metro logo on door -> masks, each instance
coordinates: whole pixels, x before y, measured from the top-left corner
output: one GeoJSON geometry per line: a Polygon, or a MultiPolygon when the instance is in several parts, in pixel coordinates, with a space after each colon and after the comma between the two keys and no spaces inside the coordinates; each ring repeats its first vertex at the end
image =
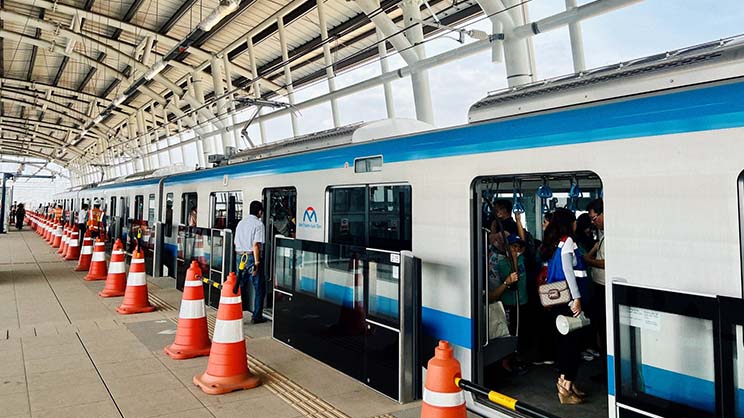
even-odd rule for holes
{"type": "Polygon", "coordinates": [[[318,229],[322,228],[318,221],[318,217],[316,211],[312,206],[308,206],[304,212],[302,222],[297,225],[301,228],[307,228],[318,229]]]}

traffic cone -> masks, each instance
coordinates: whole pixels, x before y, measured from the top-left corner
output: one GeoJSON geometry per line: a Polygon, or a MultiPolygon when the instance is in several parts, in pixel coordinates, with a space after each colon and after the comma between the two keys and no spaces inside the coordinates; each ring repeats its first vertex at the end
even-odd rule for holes
{"type": "Polygon", "coordinates": [[[75,271],[88,271],[90,267],[93,250],[93,240],[90,233],[88,229],[84,235],[83,242],[83,246],[81,251],[78,265],[75,269],[75,271]]]}
{"type": "Polygon", "coordinates": [[[143,253],[139,248],[135,248],[132,255],[129,274],[127,278],[123,303],[115,310],[121,314],[129,314],[151,312],[155,310],[155,307],[149,304],[148,293],[143,253]]]}
{"type": "Polygon", "coordinates": [[[63,233],[63,226],[61,222],[57,224],[55,231],[54,237],[52,243],[52,248],[59,248],[61,244],[63,233]]]}
{"type": "Polygon", "coordinates": [[[124,296],[127,282],[125,259],[125,253],[123,250],[123,245],[120,239],[117,239],[113,247],[111,256],[108,268],[108,272],[104,289],[98,295],[102,297],[124,296]]]}
{"type": "Polygon", "coordinates": [[[201,270],[196,261],[192,261],[191,266],[187,271],[174,344],[164,347],[164,353],[177,360],[209,355],[211,343],[209,339],[204,298],[204,290],[201,279],[201,270]]]}
{"type": "Polygon", "coordinates": [[[193,378],[193,383],[201,388],[207,394],[222,394],[242,389],[251,389],[261,384],[260,379],[251,373],[247,366],[245,341],[243,335],[242,306],[240,292],[232,293],[237,278],[234,273],[230,273],[227,280],[223,283],[221,295],[209,358],[206,372],[193,378]]]}
{"type": "Polygon", "coordinates": [[[63,231],[59,248],[57,252],[57,254],[61,255],[64,259],[64,255],[66,251],[67,246],[69,242],[70,231],[69,224],[65,224],[63,227],[63,231]]]}
{"type": "Polygon", "coordinates": [[[97,238],[94,245],[89,272],[85,279],[86,281],[105,280],[107,276],[107,269],[105,253],[105,245],[103,241],[97,238]]]}
{"type": "Polygon", "coordinates": [[[52,243],[54,232],[57,229],[53,229],[53,225],[51,220],[47,220],[47,230],[45,236],[45,240],[50,244],[52,243]]]}
{"type": "Polygon", "coordinates": [[[80,254],[79,237],[79,231],[77,225],[73,225],[68,243],[68,247],[66,252],[64,255],[64,259],[68,261],[73,261],[78,259],[80,254]]]}
{"type": "Polygon", "coordinates": [[[453,350],[447,341],[440,341],[433,358],[428,363],[420,418],[467,418],[465,399],[462,391],[455,383],[455,378],[460,377],[461,373],[460,363],[454,358],[453,350]]]}

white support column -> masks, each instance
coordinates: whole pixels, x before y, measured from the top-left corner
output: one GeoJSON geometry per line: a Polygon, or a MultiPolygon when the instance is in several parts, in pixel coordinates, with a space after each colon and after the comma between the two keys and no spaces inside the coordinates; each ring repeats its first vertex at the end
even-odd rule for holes
{"type": "MultiPolygon", "coordinates": [[[[145,120],[144,116],[144,112],[142,109],[138,109],[136,113],[137,127],[139,134],[139,148],[140,154],[147,154],[147,144],[149,143],[149,139],[146,133],[147,132],[145,120]]],[[[148,158],[141,158],[142,164],[142,170],[150,170],[150,166],[148,158]]]]}
{"type": "MultiPolygon", "coordinates": [[[[573,63],[574,72],[578,73],[586,69],[583,44],[583,38],[580,21],[568,24],[573,63]]],[[[577,0],[565,0],[566,7],[566,11],[571,11],[577,8],[577,0]]]]}
{"type": "MultiPolygon", "coordinates": [[[[225,87],[222,75],[222,59],[215,56],[212,60],[211,65],[214,88],[214,93],[216,97],[222,97],[225,93],[225,87]]],[[[226,115],[228,111],[227,106],[227,100],[224,98],[217,100],[215,113],[222,122],[223,127],[228,125],[227,120],[229,119],[226,115]]],[[[221,126],[221,146],[214,152],[225,154],[225,150],[231,143],[230,134],[221,126]]]]}
{"type": "MultiPolygon", "coordinates": [[[[412,23],[421,19],[420,8],[421,0],[405,0],[402,4],[405,25],[410,28],[405,31],[405,36],[400,33],[400,29],[386,13],[380,12],[380,5],[379,0],[356,0],[356,2],[375,25],[384,34],[406,62],[409,67],[415,67],[416,63],[422,59],[418,54],[425,55],[422,45],[413,46],[423,40],[423,30],[420,24],[411,27],[412,23]]],[[[428,73],[424,68],[411,74],[417,119],[432,124],[434,123],[429,84],[428,73]]]]}
{"type": "MultiPolygon", "coordinates": [[[[254,98],[261,98],[261,85],[257,75],[257,68],[256,64],[254,47],[251,39],[247,40],[248,53],[249,51],[251,71],[254,75],[254,80],[253,86],[254,98]]],[[[266,144],[266,134],[264,125],[263,121],[259,121],[260,139],[260,144],[266,144]]],[[[264,113],[259,109],[259,116],[264,113]]]]}
{"type": "MultiPolygon", "coordinates": [[[[389,67],[386,43],[382,41],[386,38],[379,28],[376,28],[376,31],[378,43],[378,54],[380,58],[381,75],[389,72],[389,67]]],[[[385,81],[383,84],[384,93],[386,109],[388,118],[395,118],[395,105],[391,81],[385,81]]]]}
{"type": "MultiPolygon", "coordinates": [[[[280,36],[280,42],[282,54],[282,58],[285,63],[284,67],[285,81],[287,88],[287,94],[288,100],[291,105],[295,104],[294,96],[292,75],[289,61],[286,34],[282,16],[277,19],[279,38],[280,36]]],[[[298,137],[299,131],[297,117],[293,111],[290,116],[291,117],[291,121],[293,136],[298,137]]]]}
{"type": "MultiPolygon", "coordinates": [[[[323,45],[324,62],[326,67],[326,73],[329,93],[333,93],[336,89],[335,80],[335,73],[333,67],[333,62],[329,44],[328,43],[328,33],[325,9],[325,0],[317,0],[317,8],[321,38],[323,45]]],[[[334,127],[339,127],[341,124],[339,111],[337,101],[334,97],[330,101],[334,127]]]]}
{"type": "MultiPolygon", "coordinates": [[[[229,56],[227,53],[223,55],[223,61],[226,84],[228,92],[232,92],[234,88],[232,82],[232,64],[229,60],[229,56]]],[[[234,93],[230,95],[226,100],[228,100],[228,110],[230,114],[230,125],[234,127],[236,125],[234,93]]],[[[239,129],[232,129],[232,135],[231,146],[237,148],[239,141],[239,129]]]]}
{"type": "MultiPolygon", "coordinates": [[[[505,37],[503,43],[504,57],[508,86],[515,86],[530,83],[533,79],[533,66],[531,62],[529,43],[528,39],[515,36],[511,33],[514,28],[523,24],[525,18],[522,7],[513,7],[517,5],[520,0],[476,0],[485,13],[490,16],[492,24],[492,30],[495,35],[503,30],[505,37]],[[508,6],[512,8],[507,11],[508,6]]],[[[501,55],[496,49],[500,47],[499,43],[493,45],[492,60],[501,55]]]]}
{"type": "MultiPolygon", "coordinates": [[[[424,44],[423,25],[419,23],[422,19],[420,10],[421,0],[403,0],[402,5],[404,20],[404,26],[409,28],[405,30],[405,35],[411,44],[415,45],[413,49],[419,60],[426,59],[426,54],[424,44]]],[[[415,72],[411,75],[417,119],[421,120],[430,124],[434,125],[434,119],[429,80],[428,71],[424,70],[425,71],[415,72]]]]}

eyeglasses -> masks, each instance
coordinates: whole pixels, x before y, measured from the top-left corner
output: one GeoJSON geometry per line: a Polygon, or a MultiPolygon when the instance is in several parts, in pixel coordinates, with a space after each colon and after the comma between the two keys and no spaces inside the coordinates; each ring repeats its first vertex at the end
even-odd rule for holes
{"type": "Polygon", "coordinates": [[[602,215],[603,214],[598,214],[590,217],[591,222],[594,222],[598,217],[602,215]]]}

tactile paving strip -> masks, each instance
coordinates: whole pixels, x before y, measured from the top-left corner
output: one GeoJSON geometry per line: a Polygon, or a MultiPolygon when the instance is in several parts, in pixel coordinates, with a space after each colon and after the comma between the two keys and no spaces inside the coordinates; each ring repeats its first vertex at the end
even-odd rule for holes
{"type": "Polygon", "coordinates": [[[170,304],[161,298],[150,292],[149,297],[150,303],[159,309],[157,310],[164,311],[178,311],[179,309],[170,304]]]}
{"type": "MultiPolygon", "coordinates": [[[[249,365],[252,370],[262,375],[263,379],[263,384],[272,392],[307,417],[316,418],[352,418],[336,408],[316,395],[302,387],[264,363],[250,355],[247,355],[249,365]]],[[[207,315],[208,327],[211,335],[214,331],[215,315],[210,312],[207,315]]],[[[168,306],[171,310],[176,310],[176,308],[159,298],[160,303],[168,306]]],[[[395,418],[394,416],[388,414],[375,417],[373,418],[395,418]]],[[[172,322],[177,323],[178,318],[170,318],[172,322]]],[[[153,297],[152,292],[149,297],[153,297]]]]}

